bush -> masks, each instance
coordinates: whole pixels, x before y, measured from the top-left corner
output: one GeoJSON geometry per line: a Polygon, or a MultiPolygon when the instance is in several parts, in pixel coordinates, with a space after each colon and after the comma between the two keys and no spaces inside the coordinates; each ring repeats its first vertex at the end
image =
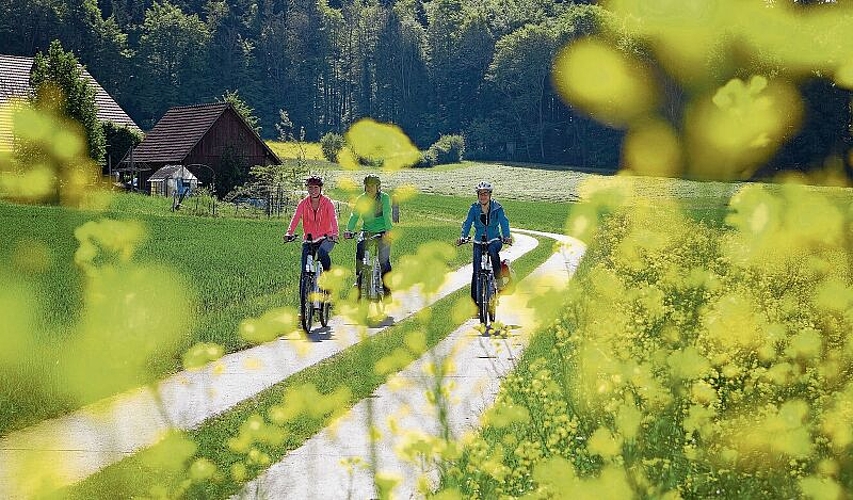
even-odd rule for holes
{"type": "Polygon", "coordinates": [[[345,138],[341,135],[333,132],[329,132],[321,137],[320,142],[323,155],[328,162],[337,162],[338,153],[345,147],[345,138]]]}
{"type": "Polygon", "coordinates": [[[438,140],[429,149],[424,155],[425,160],[431,165],[453,163],[457,163],[463,160],[465,149],[465,141],[463,136],[458,134],[452,135],[441,135],[438,140]]]}
{"type": "Polygon", "coordinates": [[[436,151],[431,148],[425,151],[421,151],[421,157],[419,161],[412,167],[419,168],[425,168],[434,166],[437,162],[437,155],[436,151]]]}

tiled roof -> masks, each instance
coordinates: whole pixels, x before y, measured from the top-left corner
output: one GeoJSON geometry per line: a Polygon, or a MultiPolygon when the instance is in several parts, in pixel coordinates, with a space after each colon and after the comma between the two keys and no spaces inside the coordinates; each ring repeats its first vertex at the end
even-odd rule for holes
{"type": "Polygon", "coordinates": [[[13,98],[25,99],[29,91],[29,75],[33,62],[33,58],[14,56],[0,55],[0,151],[10,151],[13,143],[12,122],[13,109],[10,105],[13,98]]]}
{"type": "Polygon", "coordinates": [[[138,126],[120,106],[101,86],[84,68],[83,76],[91,81],[89,83],[95,87],[95,96],[96,104],[98,109],[97,114],[100,121],[109,121],[120,126],[125,126],[130,129],[137,132],[142,132],[138,126]]]}
{"type": "Polygon", "coordinates": [[[5,102],[15,97],[22,98],[26,98],[30,89],[29,84],[29,77],[33,62],[33,58],[20,56],[0,55],[0,102],[5,102]]]}
{"type": "Polygon", "coordinates": [[[228,103],[214,103],[176,107],[170,108],[143,140],[133,151],[133,161],[144,163],[182,163],[219,117],[228,107],[228,103]]]}
{"type": "Polygon", "coordinates": [[[13,114],[13,110],[12,106],[0,103],[0,152],[8,152],[12,151],[12,146],[14,142],[14,137],[12,131],[13,125],[12,120],[13,114]]]}
{"type": "MultiPolygon", "coordinates": [[[[30,90],[29,79],[34,58],[30,57],[8,55],[0,54],[0,106],[13,98],[26,99],[30,90]]],[[[95,89],[95,98],[98,111],[98,119],[102,121],[110,121],[118,125],[122,125],[141,133],[140,129],[119,105],[84,68],[83,75],[95,89]]]]}

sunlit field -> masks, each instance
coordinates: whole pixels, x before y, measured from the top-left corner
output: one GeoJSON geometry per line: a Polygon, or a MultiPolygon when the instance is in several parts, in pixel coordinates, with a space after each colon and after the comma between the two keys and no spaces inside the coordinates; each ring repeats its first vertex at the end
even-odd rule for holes
{"type": "MultiPolygon", "coordinates": [[[[584,191],[584,181],[604,176],[569,170],[562,171],[488,163],[466,162],[448,170],[423,168],[419,169],[408,169],[389,172],[376,171],[389,186],[416,185],[421,192],[454,196],[470,196],[473,202],[475,186],[482,180],[493,182],[495,189],[494,197],[502,200],[507,199],[564,203],[582,201],[589,198],[589,193],[584,191]]],[[[720,206],[738,187],[738,183],[703,182],[655,177],[639,177],[613,176],[609,182],[615,186],[632,186],[645,193],[650,199],[667,200],[672,198],[687,199],[697,202],[703,198],[710,204],[720,206]]],[[[358,181],[365,173],[342,170],[329,172],[329,178],[338,182],[352,180],[358,181]]]]}
{"type": "Polygon", "coordinates": [[[319,143],[307,142],[294,142],[266,141],[266,143],[280,159],[284,160],[291,159],[316,160],[325,161],[321,147],[319,143]]]}

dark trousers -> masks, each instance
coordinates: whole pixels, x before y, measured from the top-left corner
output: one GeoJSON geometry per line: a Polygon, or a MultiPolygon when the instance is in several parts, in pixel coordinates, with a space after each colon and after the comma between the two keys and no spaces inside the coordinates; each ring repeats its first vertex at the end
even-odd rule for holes
{"type": "MultiPolygon", "coordinates": [[[[484,246],[477,244],[473,244],[473,251],[471,291],[471,297],[476,304],[476,298],[479,292],[477,280],[477,276],[481,267],[481,257],[484,246]]],[[[499,252],[502,247],[502,241],[495,241],[488,244],[487,251],[491,260],[494,276],[496,280],[500,275],[501,270],[499,252]]]]}

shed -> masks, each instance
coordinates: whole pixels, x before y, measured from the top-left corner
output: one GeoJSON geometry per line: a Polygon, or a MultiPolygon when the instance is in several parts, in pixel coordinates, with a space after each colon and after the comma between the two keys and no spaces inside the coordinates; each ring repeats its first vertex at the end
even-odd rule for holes
{"type": "Polygon", "coordinates": [[[213,185],[218,194],[225,194],[247,175],[249,167],[256,165],[281,164],[280,160],[229,102],[175,107],[169,109],[139,145],[128,153],[122,161],[119,170],[126,171],[139,175],[139,185],[144,186],[152,172],[168,165],[182,165],[192,172],[203,184],[213,185]]]}
{"type": "Polygon", "coordinates": [[[180,194],[182,190],[193,190],[198,187],[199,181],[195,175],[182,165],[168,165],[159,169],[148,178],[149,191],[151,195],[158,195],[170,197],[177,193],[180,194]]]}

